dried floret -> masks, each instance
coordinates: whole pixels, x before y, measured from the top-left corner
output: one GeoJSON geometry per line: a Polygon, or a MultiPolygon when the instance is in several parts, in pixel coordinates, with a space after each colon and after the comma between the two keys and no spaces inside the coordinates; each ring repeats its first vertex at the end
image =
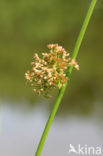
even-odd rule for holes
{"type": "Polygon", "coordinates": [[[40,94],[44,95],[48,95],[51,89],[56,88],[60,89],[68,79],[67,74],[67,70],[69,66],[73,66],[78,70],[79,70],[79,66],[75,60],[70,58],[69,56],[70,54],[66,52],[64,48],[63,48],[57,44],[50,44],[47,46],[50,51],[48,52],[50,53],[42,53],[42,59],[40,58],[39,57],[37,53],[34,54],[34,61],[31,62],[32,68],[32,72],[28,71],[25,74],[25,78],[30,82],[34,89],[32,90],[36,93],[40,95],[40,94]]]}

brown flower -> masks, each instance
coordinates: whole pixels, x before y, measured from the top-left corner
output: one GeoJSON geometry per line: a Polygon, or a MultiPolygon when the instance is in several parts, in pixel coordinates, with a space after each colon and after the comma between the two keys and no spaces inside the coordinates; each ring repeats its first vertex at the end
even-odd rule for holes
{"type": "Polygon", "coordinates": [[[36,93],[40,95],[40,94],[45,95],[47,96],[49,93],[51,89],[56,88],[60,89],[68,79],[67,75],[66,77],[67,69],[70,68],[68,67],[73,65],[78,71],[79,67],[79,66],[75,60],[70,58],[69,56],[70,54],[66,52],[64,48],[63,47],[58,45],[59,44],[50,44],[47,46],[50,51],[48,52],[50,53],[42,53],[42,59],[40,58],[39,57],[37,53],[34,54],[34,61],[31,62],[32,70],[32,72],[28,71],[25,74],[25,78],[30,82],[34,89],[32,90],[36,93]]]}

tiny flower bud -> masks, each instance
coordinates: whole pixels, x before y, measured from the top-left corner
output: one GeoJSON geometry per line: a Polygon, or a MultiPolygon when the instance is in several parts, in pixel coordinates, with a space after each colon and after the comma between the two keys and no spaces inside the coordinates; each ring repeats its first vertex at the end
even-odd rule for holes
{"type": "Polygon", "coordinates": [[[48,96],[49,93],[51,89],[56,88],[60,89],[65,83],[68,79],[67,75],[66,77],[67,69],[70,68],[68,67],[73,65],[77,70],[79,70],[79,66],[75,60],[75,59],[70,60],[72,59],[69,56],[70,54],[66,52],[64,48],[63,47],[58,45],[59,44],[50,44],[47,46],[49,49],[49,53],[42,53],[42,58],[39,58],[38,54],[36,52],[34,55],[34,61],[31,62],[32,68],[32,72],[28,71],[25,73],[25,77],[28,82],[30,82],[32,87],[36,87],[32,90],[36,93],[40,95],[44,95],[48,96]]]}
{"type": "Polygon", "coordinates": [[[34,87],[33,91],[36,92],[36,89],[34,87]]]}

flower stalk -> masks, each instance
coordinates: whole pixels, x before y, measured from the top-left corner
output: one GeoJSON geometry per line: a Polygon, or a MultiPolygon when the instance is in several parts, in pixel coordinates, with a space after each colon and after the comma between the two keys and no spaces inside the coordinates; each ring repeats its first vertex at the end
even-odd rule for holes
{"type": "MultiPolygon", "coordinates": [[[[63,86],[61,88],[59,94],[55,103],[50,114],[49,118],[47,122],[43,133],[39,144],[36,152],[35,156],[40,156],[47,136],[53,120],[58,109],[59,105],[61,101],[67,86],[68,82],[68,79],[63,86]]],[[[78,54],[79,49],[83,39],[85,33],[89,22],[95,6],[97,1],[98,0],[92,0],[89,8],[87,12],[87,14],[85,18],[80,32],[75,45],[72,55],[72,59],[74,59],[75,60],[78,54]]],[[[71,76],[72,68],[73,70],[73,65],[69,67],[67,72],[67,76],[69,77],[71,76]]]]}

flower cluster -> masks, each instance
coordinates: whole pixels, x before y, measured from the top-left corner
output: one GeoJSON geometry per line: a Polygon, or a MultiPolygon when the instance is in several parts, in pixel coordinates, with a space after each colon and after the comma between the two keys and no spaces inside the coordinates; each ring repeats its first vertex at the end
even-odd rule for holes
{"type": "Polygon", "coordinates": [[[42,59],[40,58],[39,57],[37,53],[34,54],[34,60],[35,61],[31,62],[32,67],[32,71],[27,71],[25,74],[25,78],[30,82],[34,89],[33,90],[34,92],[39,94],[48,95],[49,91],[53,88],[58,88],[60,89],[68,79],[68,77],[66,75],[68,67],[74,65],[74,66],[78,71],[79,69],[79,67],[75,60],[70,58],[69,56],[70,54],[66,52],[64,48],[63,48],[57,44],[51,44],[47,46],[50,52],[48,53],[42,53],[42,59]]]}

